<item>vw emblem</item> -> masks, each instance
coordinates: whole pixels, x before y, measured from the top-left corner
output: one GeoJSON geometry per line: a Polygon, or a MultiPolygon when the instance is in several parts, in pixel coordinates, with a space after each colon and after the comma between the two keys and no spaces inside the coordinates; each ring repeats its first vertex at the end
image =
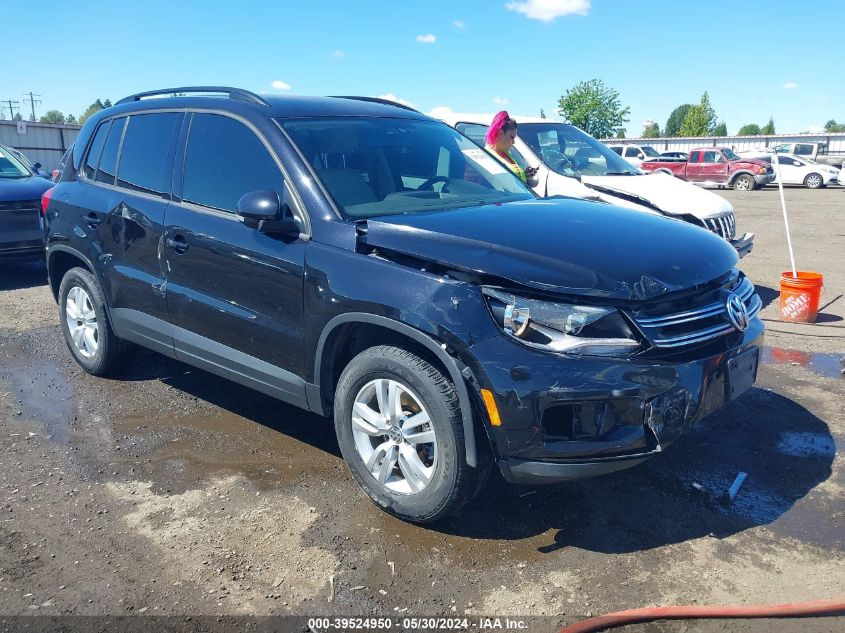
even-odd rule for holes
{"type": "Polygon", "coordinates": [[[726,306],[728,317],[733,326],[741,333],[747,329],[749,321],[748,311],[746,306],[742,299],[737,294],[730,294],[727,299],[726,306]]]}

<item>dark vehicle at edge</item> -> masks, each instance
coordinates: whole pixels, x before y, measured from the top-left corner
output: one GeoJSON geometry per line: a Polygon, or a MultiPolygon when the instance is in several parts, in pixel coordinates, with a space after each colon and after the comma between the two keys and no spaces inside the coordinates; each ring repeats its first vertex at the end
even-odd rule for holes
{"type": "Polygon", "coordinates": [[[48,270],[68,348],[81,367],[96,376],[116,372],[137,343],[334,420],[340,449],[353,476],[378,506],[408,521],[432,522],[454,511],[476,494],[493,463],[510,483],[552,483],[629,468],[661,451],[691,425],[737,397],[754,383],[763,335],[759,299],[749,279],[736,269],[737,253],[726,241],[684,222],[571,199],[538,199],[459,132],[406,107],[361,97],[263,97],[230,87],[175,88],[131,96],[91,117],[83,127],[47,209],[48,270]]]}
{"type": "Polygon", "coordinates": [[[44,256],[44,230],[41,222],[42,202],[42,195],[53,186],[51,182],[41,177],[22,161],[8,148],[0,145],[0,258],[31,258],[44,256]]]}

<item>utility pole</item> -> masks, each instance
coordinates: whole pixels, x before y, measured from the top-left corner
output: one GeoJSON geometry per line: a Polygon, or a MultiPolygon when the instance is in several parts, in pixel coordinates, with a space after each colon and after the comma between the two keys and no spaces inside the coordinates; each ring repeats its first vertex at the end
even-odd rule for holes
{"type": "Polygon", "coordinates": [[[34,95],[31,91],[28,93],[24,93],[24,96],[28,96],[30,101],[31,107],[31,121],[34,122],[36,121],[35,110],[35,105],[41,103],[41,100],[34,98],[42,95],[34,95]]]}
{"type": "Polygon", "coordinates": [[[4,104],[9,108],[10,114],[10,119],[14,120],[15,114],[13,109],[16,108],[19,110],[19,101],[5,100],[0,103],[4,104]]]}

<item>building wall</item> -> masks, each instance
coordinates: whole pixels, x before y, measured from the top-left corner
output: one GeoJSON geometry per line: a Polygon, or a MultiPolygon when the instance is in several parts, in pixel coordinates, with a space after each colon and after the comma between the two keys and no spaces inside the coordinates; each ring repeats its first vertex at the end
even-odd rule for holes
{"type": "Polygon", "coordinates": [[[18,128],[18,121],[0,120],[0,145],[5,145],[17,149],[26,155],[34,162],[40,162],[43,170],[49,172],[56,168],[66,149],[72,145],[78,135],[80,127],[63,125],[36,123],[25,121],[21,132],[18,128]]]}

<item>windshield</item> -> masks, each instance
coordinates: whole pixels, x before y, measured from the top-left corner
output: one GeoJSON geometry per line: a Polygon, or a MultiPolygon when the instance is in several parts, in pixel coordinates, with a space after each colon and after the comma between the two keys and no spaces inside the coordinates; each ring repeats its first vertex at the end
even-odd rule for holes
{"type": "Polygon", "coordinates": [[[649,146],[642,146],[641,149],[644,153],[645,155],[649,157],[653,157],[660,156],[659,152],[656,151],[653,147],[649,146]]]}
{"type": "Polygon", "coordinates": [[[734,151],[729,148],[724,148],[723,147],[722,152],[727,159],[730,160],[740,160],[740,158],[734,151]]]}
{"type": "Polygon", "coordinates": [[[0,146],[0,178],[22,178],[29,177],[32,173],[6,148],[0,146]]]}
{"type": "Polygon", "coordinates": [[[520,123],[518,127],[518,135],[550,169],[562,175],[572,177],[613,175],[622,174],[633,175],[641,173],[629,163],[602,143],[573,126],[566,124],[549,122],[551,123],[520,123]]]}
{"type": "Polygon", "coordinates": [[[424,120],[344,117],[340,118],[311,118],[280,121],[345,216],[358,219],[386,215],[415,213],[453,209],[534,198],[533,194],[510,171],[464,136],[442,123],[424,120]]]}

